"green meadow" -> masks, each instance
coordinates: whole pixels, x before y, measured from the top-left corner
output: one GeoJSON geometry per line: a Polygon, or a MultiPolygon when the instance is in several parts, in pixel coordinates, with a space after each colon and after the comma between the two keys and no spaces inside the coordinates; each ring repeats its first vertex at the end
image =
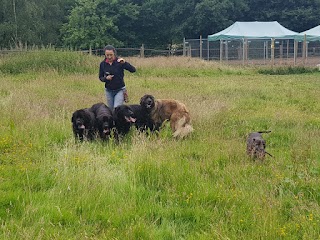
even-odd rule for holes
{"type": "Polygon", "coordinates": [[[101,57],[68,52],[56,52],[44,50],[0,57],[0,239],[151,239],[312,239],[320,239],[320,72],[312,68],[228,66],[217,63],[181,57],[130,58],[125,59],[138,68],[136,73],[126,72],[125,78],[131,104],[138,104],[143,94],[151,94],[158,98],[173,98],[182,102],[190,109],[194,131],[187,139],[177,140],[173,139],[168,125],[164,125],[159,135],[139,134],[134,128],[118,145],[112,140],[106,143],[100,141],[76,143],[72,134],[71,117],[74,111],[105,100],[104,85],[98,79],[98,69],[101,57]],[[254,161],[246,156],[246,137],[251,132],[271,129],[271,133],[263,135],[267,143],[266,150],[274,156],[266,156],[265,161],[254,161]]]}

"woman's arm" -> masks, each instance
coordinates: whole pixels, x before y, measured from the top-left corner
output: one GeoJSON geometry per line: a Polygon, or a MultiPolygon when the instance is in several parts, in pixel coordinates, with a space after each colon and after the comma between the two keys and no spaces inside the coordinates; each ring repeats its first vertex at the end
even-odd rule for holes
{"type": "Polygon", "coordinates": [[[103,66],[103,63],[100,64],[99,73],[99,78],[101,82],[106,82],[106,78],[103,66]]]}
{"type": "Polygon", "coordinates": [[[118,62],[122,65],[123,69],[125,69],[132,73],[136,71],[136,68],[129,63],[127,62],[122,58],[118,58],[117,61],[118,62]]]}
{"type": "Polygon", "coordinates": [[[136,68],[129,63],[127,62],[126,61],[123,65],[123,68],[127,70],[132,73],[135,72],[136,72],[136,68]]]}

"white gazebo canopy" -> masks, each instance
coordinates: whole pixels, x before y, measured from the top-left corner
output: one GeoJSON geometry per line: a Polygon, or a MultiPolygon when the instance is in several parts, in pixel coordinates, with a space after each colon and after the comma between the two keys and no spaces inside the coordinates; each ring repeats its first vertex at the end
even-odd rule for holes
{"type": "Polygon", "coordinates": [[[320,25],[318,26],[317,26],[306,31],[302,32],[297,35],[296,40],[303,41],[305,37],[307,39],[305,40],[311,41],[315,41],[320,40],[320,25]]]}
{"type": "Polygon", "coordinates": [[[294,39],[298,33],[290,30],[284,27],[276,21],[268,22],[261,22],[256,21],[252,22],[236,22],[227,28],[217,33],[208,36],[208,41],[227,40],[234,39],[273,39],[271,38],[278,39],[294,39]]]}

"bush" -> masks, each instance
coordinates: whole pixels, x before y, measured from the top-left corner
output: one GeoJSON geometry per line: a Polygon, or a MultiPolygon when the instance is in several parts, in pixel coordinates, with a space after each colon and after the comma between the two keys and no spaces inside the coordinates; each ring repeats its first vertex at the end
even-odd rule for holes
{"type": "Polygon", "coordinates": [[[298,74],[313,73],[318,71],[318,69],[317,68],[305,67],[298,66],[296,67],[288,66],[290,67],[280,67],[264,69],[260,69],[259,68],[258,73],[268,75],[281,75],[298,74]]]}

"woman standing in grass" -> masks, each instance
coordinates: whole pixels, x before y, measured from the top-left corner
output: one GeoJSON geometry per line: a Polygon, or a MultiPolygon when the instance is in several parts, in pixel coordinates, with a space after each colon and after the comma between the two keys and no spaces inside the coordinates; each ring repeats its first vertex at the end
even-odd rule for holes
{"type": "Polygon", "coordinates": [[[133,66],[122,58],[117,58],[116,49],[112,45],[108,45],[104,48],[105,58],[100,64],[99,77],[100,81],[105,82],[106,96],[107,100],[107,104],[112,110],[116,107],[123,104],[123,103],[128,101],[128,97],[125,85],[124,78],[124,70],[127,70],[132,73],[136,71],[135,67],[133,66]]]}

